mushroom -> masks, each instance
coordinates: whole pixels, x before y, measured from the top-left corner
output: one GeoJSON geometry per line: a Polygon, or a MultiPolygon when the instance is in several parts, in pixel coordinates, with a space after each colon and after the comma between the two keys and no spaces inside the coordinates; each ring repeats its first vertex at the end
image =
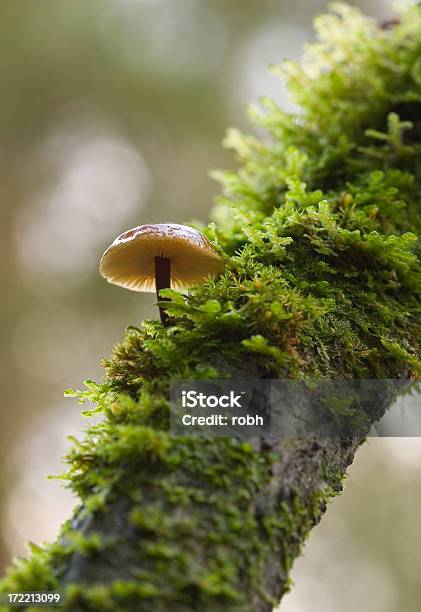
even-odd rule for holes
{"type": "MultiPolygon", "coordinates": [[[[206,237],[200,232],[190,227],[171,223],[162,224],[142,225],[129,230],[119,235],[103,254],[100,264],[100,273],[109,282],[134,291],[145,292],[156,292],[158,300],[166,298],[160,298],[160,291],[165,288],[184,289],[198,284],[209,275],[215,275],[223,271],[224,262],[206,237]]],[[[159,307],[161,322],[165,325],[167,321],[167,314],[159,307]]]]}

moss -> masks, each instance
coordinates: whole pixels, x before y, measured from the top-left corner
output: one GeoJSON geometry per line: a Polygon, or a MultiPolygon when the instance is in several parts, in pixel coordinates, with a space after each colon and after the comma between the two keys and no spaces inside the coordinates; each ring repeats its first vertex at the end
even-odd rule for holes
{"type": "MultiPolygon", "coordinates": [[[[204,230],[226,260],[226,272],[217,279],[210,279],[186,295],[166,291],[169,328],[153,320],[127,328],[124,340],[104,363],[106,376],[100,385],[89,380],[85,391],[74,394],[95,405],[84,414],[103,414],[105,420],[89,429],[81,442],[75,440],[67,459],[70,468],[64,478],[81,499],[81,504],[55,544],[33,550],[30,560],[17,562],[0,585],[0,591],[51,590],[65,584],[67,610],[238,610],[261,609],[260,601],[270,606],[290,586],[289,571],[313,525],[319,520],[330,498],[340,492],[346,464],[325,462],[326,449],[319,445],[307,451],[290,444],[298,462],[317,456],[312,487],[298,478],[296,486],[274,489],[277,456],[269,446],[260,450],[234,439],[190,439],[170,436],[168,393],[171,379],[210,379],[243,371],[262,377],[339,376],[377,378],[417,377],[420,371],[421,290],[419,197],[421,182],[420,106],[421,9],[411,8],[396,27],[383,31],[353,8],[336,4],[329,14],[316,20],[319,37],[302,63],[283,66],[289,88],[302,110],[294,117],[267,100],[250,112],[253,122],[269,132],[266,141],[230,130],[225,143],[236,151],[241,169],[236,173],[214,173],[224,188],[213,213],[216,222],[204,230]],[[67,575],[70,561],[96,557],[96,567],[75,584],[67,575]],[[269,562],[274,553],[283,570],[271,581],[269,562]],[[81,534],[80,525],[88,519],[100,530],[81,534]],[[127,576],[121,577],[116,568],[130,568],[127,576]]],[[[346,406],[335,406],[338,414],[355,417],[346,406]]]]}

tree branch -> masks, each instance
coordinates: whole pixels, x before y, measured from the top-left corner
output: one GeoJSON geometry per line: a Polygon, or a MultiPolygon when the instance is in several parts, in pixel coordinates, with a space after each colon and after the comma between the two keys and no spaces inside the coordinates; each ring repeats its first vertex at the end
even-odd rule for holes
{"type": "MultiPolygon", "coordinates": [[[[227,271],[218,279],[205,282],[185,296],[166,291],[168,327],[145,321],[141,329],[131,327],[106,364],[106,379],[100,386],[90,382],[80,398],[91,400],[105,417],[70,451],[68,482],[82,500],[69,524],[65,525],[57,542],[42,549],[35,548],[29,560],[18,562],[0,586],[0,592],[64,589],[64,609],[155,612],[226,611],[270,611],[288,589],[290,569],[313,525],[319,521],[331,496],[340,492],[342,479],[363,437],[261,439],[251,444],[232,438],[170,436],[168,392],[172,379],[253,378],[414,379],[421,370],[421,268],[415,235],[419,235],[420,149],[416,128],[396,113],[399,104],[420,94],[421,12],[415,6],[390,30],[384,30],[351,7],[336,4],[332,13],[318,21],[320,39],[304,65],[288,65],[288,86],[303,108],[300,117],[288,115],[268,101],[256,121],[270,132],[269,143],[231,131],[226,142],[238,152],[241,172],[222,175],[223,195],[214,213],[220,226],[204,230],[225,258],[227,271]]],[[[392,399],[383,393],[370,411],[373,420],[382,414],[392,399]]]]}

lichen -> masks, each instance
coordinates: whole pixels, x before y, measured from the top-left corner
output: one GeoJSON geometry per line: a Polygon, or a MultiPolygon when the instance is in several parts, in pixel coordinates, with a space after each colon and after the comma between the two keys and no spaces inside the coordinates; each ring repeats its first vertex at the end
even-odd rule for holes
{"type": "Polygon", "coordinates": [[[67,458],[69,469],[64,477],[82,501],[55,544],[33,549],[30,558],[13,566],[0,586],[2,592],[64,588],[65,610],[154,610],[252,610],[255,596],[271,605],[278,600],[266,582],[267,561],[274,552],[282,562],[282,591],[288,590],[290,569],[313,525],[319,520],[329,499],[340,491],[345,468],[321,463],[319,484],[314,490],[292,489],[265,501],[263,515],[259,510],[259,495],[270,489],[276,457],[270,448],[260,450],[234,439],[185,438],[170,436],[168,393],[171,379],[213,378],[243,371],[262,377],[348,376],[358,378],[416,377],[420,373],[421,290],[419,193],[421,186],[421,145],[418,132],[421,121],[421,10],[416,6],[405,13],[396,28],[384,30],[349,6],[335,4],[329,14],[317,19],[318,41],[312,45],[303,62],[283,65],[290,91],[302,110],[296,115],[286,113],[269,100],[250,111],[253,122],[268,131],[268,140],[229,131],[225,144],[235,150],[241,167],[237,173],[215,172],[224,189],[213,212],[215,222],[203,230],[227,262],[224,274],[201,284],[187,295],[166,291],[169,327],[151,320],[127,329],[124,340],[104,363],[106,375],[102,384],[90,382],[79,397],[95,404],[86,414],[101,413],[105,418],[87,431],[83,441],[76,441],[67,458]],[[70,561],[76,557],[88,568],[83,580],[72,581],[67,574],[70,561]],[[109,579],[107,572],[120,563],[131,570],[125,578],[109,579]],[[80,533],[79,526],[89,516],[103,532],[80,533]],[[92,576],[89,567],[105,568],[92,576]]]}

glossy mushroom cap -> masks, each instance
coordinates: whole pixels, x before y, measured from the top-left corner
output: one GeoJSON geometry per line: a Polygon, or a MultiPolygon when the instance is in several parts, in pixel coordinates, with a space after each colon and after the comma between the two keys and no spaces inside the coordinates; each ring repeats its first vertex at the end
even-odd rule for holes
{"type": "Polygon", "coordinates": [[[139,226],[125,232],[116,238],[103,255],[100,264],[100,273],[109,282],[135,291],[148,292],[155,292],[155,257],[164,257],[171,260],[171,289],[184,289],[199,283],[209,275],[215,275],[223,271],[224,263],[207,238],[200,232],[187,226],[169,223],[139,226]]]}

